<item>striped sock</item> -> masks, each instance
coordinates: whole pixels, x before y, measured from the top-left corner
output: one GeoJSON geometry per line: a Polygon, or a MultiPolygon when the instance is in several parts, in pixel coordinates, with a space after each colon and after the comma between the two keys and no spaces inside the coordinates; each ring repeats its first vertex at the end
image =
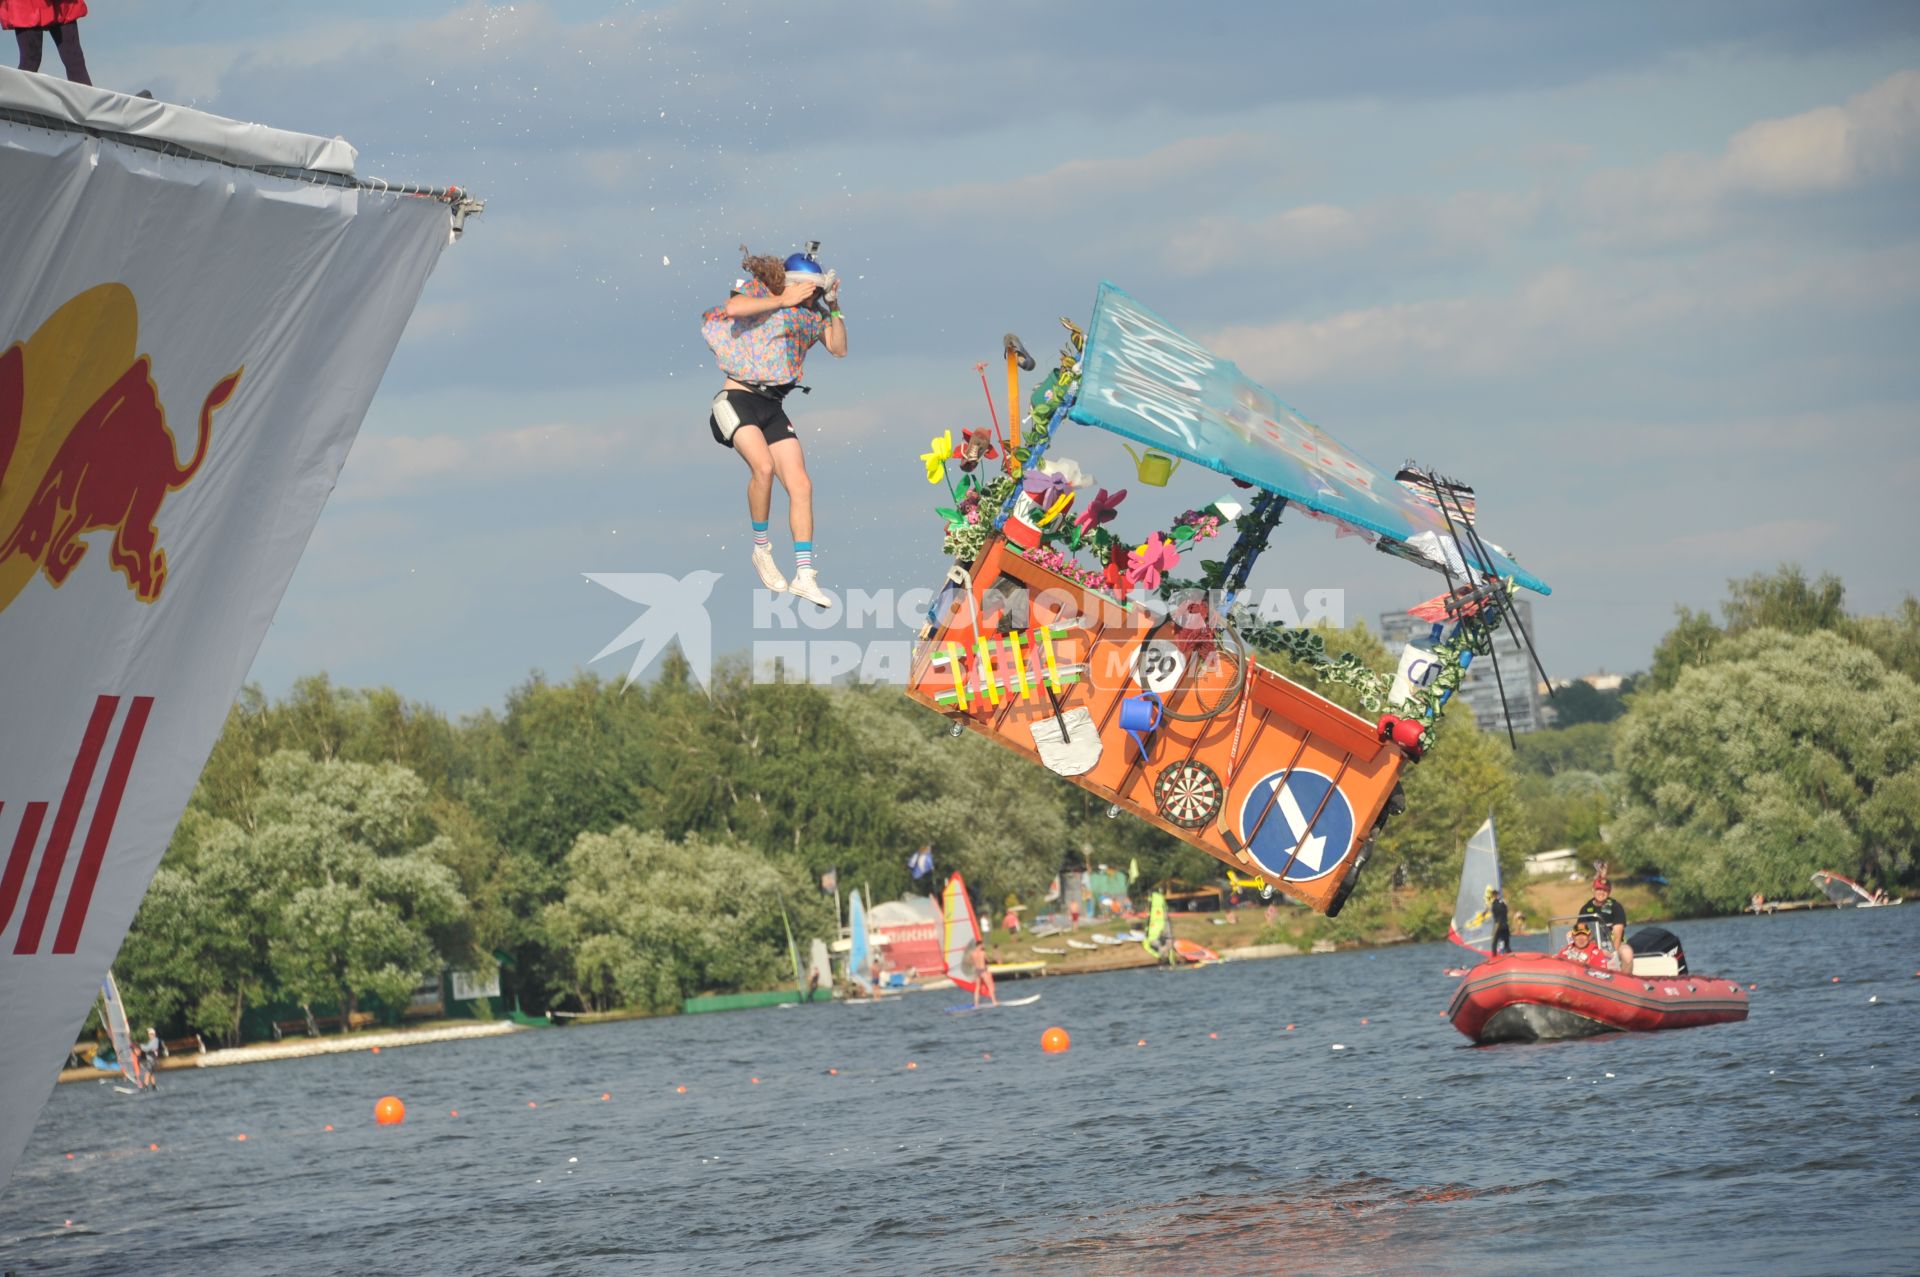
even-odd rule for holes
{"type": "Polygon", "coordinates": [[[796,570],[811,568],[813,556],[811,541],[795,541],[796,570]]]}
{"type": "Polygon", "coordinates": [[[753,544],[756,549],[770,548],[770,541],[768,533],[769,521],[754,521],[751,525],[754,536],[753,544]]]}

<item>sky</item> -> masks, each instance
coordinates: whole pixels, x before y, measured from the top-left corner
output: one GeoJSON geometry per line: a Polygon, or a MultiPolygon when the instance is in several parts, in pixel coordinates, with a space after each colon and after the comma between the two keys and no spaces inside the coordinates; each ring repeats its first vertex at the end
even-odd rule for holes
{"type": "MultiPolygon", "coordinates": [[[[1842,575],[1855,611],[1886,611],[1920,583],[1911,559],[1920,513],[1920,8],[1902,3],[1347,4],[929,3],[341,3],[284,7],[242,0],[97,2],[82,28],[95,81],[243,120],[350,140],[364,176],[466,186],[488,203],[431,280],[250,675],[272,695],[322,670],[346,686],[388,685],[455,715],[497,705],[530,674],[625,673],[622,655],[589,664],[636,610],[585,573],[721,573],[708,604],[718,653],[754,642],[744,466],[710,438],[704,418],[719,379],[698,322],[738,275],[739,245],[784,254],[813,238],[843,278],[851,357],[814,356],[792,409],[815,482],[818,564],[827,587],[906,590],[941,580],[939,504],[917,458],[932,434],[987,424],[976,361],[995,360],[1010,329],[1044,360],[1109,279],[1389,470],[1412,457],[1476,486],[1483,532],[1554,587],[1533,609],[1541,655],[1554,677],[1644,668],[1678,605],[1714,606],[1728,581],[1789,560],[1842,575]]],[[[1437,593],[1440,579],[1295,517],[1272,539],[1255,584],[1339,591],[1346,619],[1374,618],[1437,593]]],[[[1106,486],[1135,489],[1120,522],[1144,531],[1228,491],[1218,477],[1184,470],[1163,493],[1141,489],[1118,442],[1088,432],[1055,445],[1106,486]]],[[[785,558],[784,502],[775,500],[775,542],[785,558]]]]}

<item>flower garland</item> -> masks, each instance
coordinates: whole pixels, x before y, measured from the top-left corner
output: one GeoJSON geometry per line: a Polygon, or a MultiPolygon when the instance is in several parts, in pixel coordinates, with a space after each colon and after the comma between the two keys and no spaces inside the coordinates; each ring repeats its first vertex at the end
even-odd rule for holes
{"type": "MultiPolygon", "coordinates": [[[[1378,714],[1388,709],[1394,678],[1371,669],[1352,651],[1329,658],[1322,633],[1260,620],[1243,606],[1234,608],[1231,621],[1249,647],[1285,655],[1317,681],[1353,688],[1366,712],[1378,714]]],[[[1394,710],[1400,718],[1428,723],[1421,736],[1422,749],[1431,749],[1433,732],[1449,694],[1457,690],[1468,673],[1460,658],[1470,652],[1482,657],[1492,650],[1475,629],[1463,626],[1455,635],[1434,649],[1433,658],[1440,672],[1426,688],[1418,688],[1394,710]]]]}

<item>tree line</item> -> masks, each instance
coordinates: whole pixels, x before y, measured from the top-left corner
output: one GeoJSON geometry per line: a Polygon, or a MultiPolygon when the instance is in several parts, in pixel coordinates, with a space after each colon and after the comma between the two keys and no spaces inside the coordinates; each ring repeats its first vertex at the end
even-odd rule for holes
{"type": "MultiPolygon", "coordinates": [[[[754,683],[744,665],[721,663],[704,693],[673,653],[653,681],[628,687],[584,672],[563,683],[533,676],[492,709],[456,721],[391,689],[351,690],[314,675],[276,701],[250,686],[232,710],[115,965],[135,1017],[234,1041],[246,1010],[271,1002],[398,1007],[424,974],[502,964],[503,996],[524,1008],[673,1010],[687,995],[776,986],[788,973],[783,912],[801,936],[831,936],[836,904],[819,886],[827,871],[883,900],[908,890],[907,854],[931,843],[940,875],[959,869],[987,901],[1038,900],[1060,870],[1137,862],[1146,884],[1216,879],[1218,862],[1132,818],[1108,820],[1100,800],[972,734],[950,739],[945,722],[889,688],[754,683]]],[[[1724,622],[1685,610],[1617,714],[1522,738],[1518,754],[1462,712],[1446,717],[1427,760],[1405,772],[1407,811],[1387,826],[1338,933],[1364,935],[1409,888],[1425,902],[1415,933],[1442,933],[1465,838],[1492,811],[1509,874],[1529,852],[1563,845],[1664,874],[1681,911],[1738,909],[1752,890],[1792,895],[1815,868],[1857,869],[1890,885],[1911,882],[1920,805],[1920,605],[1888,618],[1849,618],[1837,589],[1786,570],[1735,584],[1724,622]]],[[[1395,657],[1361,625],[1327,633],[1327,647],[1390,673],[1395,657]]]]}

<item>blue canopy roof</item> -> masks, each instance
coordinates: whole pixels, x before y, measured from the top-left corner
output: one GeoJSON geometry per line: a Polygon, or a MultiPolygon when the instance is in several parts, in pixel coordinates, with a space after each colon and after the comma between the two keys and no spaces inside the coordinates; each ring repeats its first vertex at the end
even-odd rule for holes
{"type": "MultiPolygon", "coordinates": [[[[1425,561],[1433,562],[1452,538],[1442,513],[1395,480],[1394,473],[1360,457],[1238,369],[1184,335],[1111,283],[1102,283],[1088,330],[1080,389],[1068,415],[1073,420],[1101,428],[1284,496],[1291,503],[1367,530],[1397,547],[1430,545],[1425,561]]],[[[1462,546],[1467,561],[1545,595],[1548,585],[1489,546],[1486,559],[1462,546]]]]}

